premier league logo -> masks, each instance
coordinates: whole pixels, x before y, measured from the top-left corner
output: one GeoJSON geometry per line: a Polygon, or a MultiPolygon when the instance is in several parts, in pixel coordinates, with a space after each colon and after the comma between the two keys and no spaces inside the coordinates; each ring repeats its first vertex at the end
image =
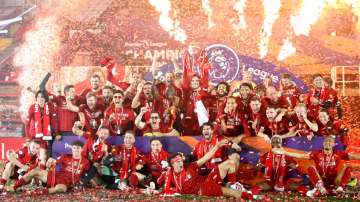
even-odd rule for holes
{"type": "MultiPolygon", "coordinates": [[[[211,82],[216,84],[222,81],[232,82],[236,78],[240,71],[240,61],[238,56],[234,50],[229,47],[222,44],[214,44],[209,46],[205,49],[207,52],[209,60],[212,66],[209,73],[210,79],[211,82]]],[[[199,68],[198,71],[199,73],[199,68]]]]}

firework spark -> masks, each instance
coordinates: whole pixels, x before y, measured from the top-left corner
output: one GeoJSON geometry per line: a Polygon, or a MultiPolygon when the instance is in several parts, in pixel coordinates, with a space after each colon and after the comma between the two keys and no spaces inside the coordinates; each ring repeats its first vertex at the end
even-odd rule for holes
{"type": "Polygon", "coordinates": [[[291,41],[289,38],[288,38],[283,41],[283,45],[278,56],[277,60],[280,61],[281,61],[292,55],[296,53],[296,50],[291,41]]]}
{"type": "Polygon", "coordinates": [[[267,55],[268,51],[268,47],[270,38],[272,34],[272,30],[273,24],[278,17],[279,17],[279,13],[281,6],[281,0],[263,0],[264,9],[265,13],[265,17],[264,22],[261,33],[260,34],[260,44],[259,42],[260,57],[263,58],[267,55]]]}
{"type": "Polygon", "coordinates": [[[46,74],[48,72],[54,70],[55,66],[54,62],[57,51],[60,49],[60,39],[59,37],[60,27],[57,23],[57,17],[46,17],[38,20],[34,28],[26,34],[25,42],[21,45],[14,58],[14,65],[17,66],[22,67],[22,73],[18,79],[19,83],[23,90],[22,95],[20,99],[21,106],[20,111],[24,113],[28,108],[34,100],[34,96],[30,93],[25,90],[27,87],[31,87],[33,89],[38,89],[38,85],[40,84],[41,80],[46,74]]]}
{"type": "Polygon", "coordinates": [[[154,6],[157,11],[160,12],[159,25],[167,32],[168,32],[171,37],[174,37],[174,39],[182,43],[185,43],[187,36],[185,32],[179,25],[179,21],[175,21],[170,18],[169,14],[171,10],[171,2],[168,0],[149,0],[149,3],[153,6],[154,6]]]}
{"type": "Polygon", "coordinates": [[[205,13],[208,17],[208,27],[209,29],[213,27],[214,25],[215,27],[215,24],[212,19],[213,18],[212,13],[213,15],[213,11],[210,5],[210,0],[202,0],[202,7],[205,12],[205,13]]]}
{"type": "Polygon", "coordinates": [[[298,14],[296,15],[291,16],[291,20],[290,20],[295,36],[304,35],[308,36],[312,25],[316,23],[318,20],[323,10],[328,2],[328,0],[319,0],[315,1],[311,0],[303,0],[301,8],[298,14]]]}
{"type": "Polygon", "coordinates": [[[246,4],[246,0],[237,0],[234,5],[233,8],[236,12],[237,10],[238,19],[233,18],[231,21],[232,23],[233,28],[237,31],[246,29],[247,25],[245,20],[244,9],[246,4]]]}

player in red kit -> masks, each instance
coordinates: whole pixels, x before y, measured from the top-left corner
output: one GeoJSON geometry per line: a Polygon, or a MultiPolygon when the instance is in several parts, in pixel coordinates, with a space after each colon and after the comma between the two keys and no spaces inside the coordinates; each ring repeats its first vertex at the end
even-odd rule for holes
{"type": "MultiPolygon", "coordinates": [[[[295,167],[296,163],[292,158],[287,156],[283,154],[279,154],[273,153],[271,149],[270,151],[265,154],[262,158],[261,163],[262,166],[265,167],[265,171],[264,175],[265,181],[259,184],[262,190],[274,190],[278,192],[282,192],[286,189],[287,190],[293,187],[299,187],[294,185],[293,183],[291,187],[287,178],[287,172],[291,169],[295,167]]],[[[273,149],[282,148],[282,137],[276,135],[271,138],[271,143],[273,149]]]]}
{"type": "Polygon", "coordinates": [[[302,103],[298,103],[300,104],[296,105],[295,110],[296,115],[292,118],[293,126],[294,124],[294,129],[296,132],[297,133],[293,135],[298,135],[300,136],[307,137],[308,140],[311,140],[316,132],[318,131],[318,126],[316,122],[312,117],[308,117],[308,114],[306,105],[302,103]]]}
{"type": "Polygon", "coordinates": [[[226,104],[226,100],[229,93],[230,87],[231,86],[227,83],[225,82],[221,82],[217,84],[216,89],[216,96],[214,96],[209,99],[207,99],[208,105],[206,102],[205,105],[209,106],[209,121],[211,122],[215,122],[218,115],[224,113],[225,106],[226,104]]]}
{"type": "Polygon", "coordinates": [[[48,155],[47,153],[49,148],[52,148],[48,141],[53,140],[53,134],[57,134],[58,132],[57,111],[53,103],[48,101],[48,97],[46,92],[42,91],[38,91],[35,96],[36,100],[35,104],[34,104],[29,107],[27,119],[25,125],[27,137],[31,139],[35,138],[37,140],[41,143],[40,154],[40,164],[41,168],[45,169],[46,160],[48,155]]]}
{"type": "Polygon", "coordinates": [[[184,164],[184,157],[181,153],[177,153],[169,157],[169,159],[171,166],[164,174],[165,175],[164,194],[171,194],[177,193],[182,194],[197,194],[209,196],[230,196],[240,198],[244,195],[245,191],[239,183],[236,183],[236,172],[239,165],[240,156],[235,149],[231,149],[232,152],[227,155],[229,159],[222,163],[212,170],[208,176],[204,176],[199,174],[200,167],[210,160],[217,150],[229,142],[225,139],[220,141],[207,153],[203,157],[192,163],[186,166],[184,164]],[[224,179],[227,178],[230,189],[224,185],[224,179]]]}
{"type": "Polygon", "coordinates": [[[124,137],[124,141],[123,145],[115,147],[111,152],[111,154],[114,158],[114,163],[112,168],[117,172],[119,176],[118,188],[122,190],[128,189],[128,180],[132,173],[142,168],[143,167],[139,165],[139,162],[142,157],[142,156],[139,151],[134,145],[135,141],[135,133],[132,131],[126,131],[124,137]]]}
{"type": "Polygon", "coordinates": [[[256,97],[258,96],[253,96],[250,100],[250,107],[251,111],[249,115],[248,122],[249,127],[250,125],[251,133],[250,131],[251,136],[258,136],[263,137],[266,141],[270,142],[270,140],[267,134],[269,134],[269,130],[266,126],[267,122],[267,119],[264,113],[261,112],[261,103],[260,98],[256,97]]]}
{"type": "Polygon", "coordinates": [[[347,146],[349,137],[348,136],[348,128],[343,124],[341,120],[332,120],[330,116],[328,111],[324,109],[323,109],[319,111],[318,120],[318,126],[319,128],[317,134],[321,136],[327,136],[334,135],[335,137],[339,137],[341,141],[345,146],[346,144],[347,146]]]}
{"type": "Polygon", "coordinates": [[[144,118],[146,122],[150,120],[150,114],[152,111],[156,111],[161,114],[163,113],[165,109],[161,100],[160,97],[156,97],[153,93],[153,84],[150,82],[144,82],[146,83],[142,83],[138,84],[136,94],[132,101],[131,108],[135,109],[139,107],[146,107],[148,110],[148,112],[144,114],[144,118]]]}
{"type": "Polygon", "coordinates": [[[324,139],[323,147],[324,146],[323,150],[319,151],[314,151],[304,154],[287,151],[283,149],[278,149],[273,152],[279,154],[283,154],[297,158],[311,159],[315,162],[315,166],[310,166],[308,169],[308,173],[311,181],[314,186],[314,189],[307,192],[307,196],[313,197],[319,195],[326,195],[330,193],[336,194],[343,193],[345,187],[349,180],[351,176],[351,167],[347,164],[340,168],[340,162],[343,160],[356,159],[360,159],[360,154],[349,154],[342,151],[334,151],[333,148],[335,145],[335,139],[331,136],[329,136],[324,139]]]}
{"type": "Polygon", "coordinates": [[[28,172],[38,166],[39,161],[39,157],[40,143],[34,140],[32,140],[29,144],[16,152],[9,150],[7,156],[8,156],[8,160],[6,164],[0,180],[0,190],[3,190],[7,182],[10,178],[18,180],[17,179],[20,175],[20,174],[24,172],[28,172]]]}
{"type": "MultiPolygon", "coordinates": [[[[159,112],[154,111],[150,113],[150,120],[147,122],[140,121],[143,119],[144,114],[148,112],[149,109],[145,107],[142,107],[138,116],[136,117],[135,122],[136,127],[141,130],[143,135],[146,136],[178,136],[179,132],[172,127],[173,123],[171,119],[169,122],[163,122],[165,121],[161,119],[159,112]]],[[[174,120],[174,117],[170,118],[173,119],[174,120]]]]}
{"type": "Polygon", "coordinates": [[[90,82],[91,88],[85,89],[81,92],[80,96],[81,100],[81,104],[86,104],[87,94],[91,92],[93,94],[98,97],[102,96],[102,90],[100,84],[100,80],[101,82],[100,76],[96,74],[93,74],[90,79],[90,82]]]}
{"type": "MultiPolygon", "coordinates": [[[[182,120],[183,134],[192,136],[200,133],[200,129],[198,117],[199,110],[198,110],[196,105],[204,105],[206,99],[208,99],[213,96],[207,91],[208,85],[208,80],[210,64],[208,61],[205,50],[200,51],[194,48],[194,52],[191,57],[187,50],[184,54],[183,59],[184,70],[183,79],[183,100],[184,116],[182,120]],[[201,72],[199,76],[193,73],[193,67],[198,66],[201,72]]],[[[203,107],[208,107],[207,105],[203,107]]]]}
{"type": "Polygon", "coordinates": [[[104,113],[104,106],[97,103],[97,99],[96,95],[90,92],[86,96],[86,104],[84,104],[80,105],[79,110],[79,117],[81,122],[85,127],[85,131],[88,131],[95,135],[97,128],[100,126],[101,122],[102,117],[103,119],[104,113]]]}
{"type": "Polygon", "coordinates": [[[280,94],[274,86],[269,86],[266,90],[266,97],[263,98],[262,103],[262,112],[265,112],[268,106],[272,106],[276,108],[277,109],[288,109],[289,105],[289,103],[284,96],[281,96],[280,94]]]}
{"type": "Polygon", "coordinates": [[[104,124],[109,126],[111,135],[118,135],[118,136],[122,135],[128,130],[132,130],[134,127],[134,122],[136,115],[135,113],[130,107],[124,106],[124,99],[125,99],[124,95],[122,91],[119,90],[114,92],[113,101],[114,104],[107,108],[105,112],[104,123],[104,124]]]}
{"type": "Polygon", "coordinates": [[[109,107],[112,103],[113,95],[114,91],[113,87],[107,85],[105,86],[104,86],[102,90],[102,94],[101,97],[98,97],[98,101],[101,105],[105,106],[105,108],[109,107]]]}
{"type": "Polygon", "coordinates": [[[99,185],[99,180],[95,179],[100,179],[104,183],[106,187],[113,187],[116,177],[116,171],[112,170],[111,166],[114,160],[111,155],[111,146],[109,143],[110,129],[102,124],[97,131],[97,136],[90,138],[88,138],[83,148],[82,155],[88,159],[91,163],[90,169],[88,171],[84,176],[83,179],[84,184],[87,185],[90,183],[95,187],[99,185]]]}
{"type": "Polygon", "coordinates": [[[163,149],[160,139],[153,138],[150,141],[151,152],[150,153],[143,156],[140,160],[138,164],[138,168],[141,168],[135,172],[133,172],[129,178],[129,183],[132,187],[136,187],[140,184],[144,186],[154,186],[151,188],[154,188],[155,183],[160,176],[163,171],[165,171],[168,166],[168,162],[167,161],[168,157],[168,153],[163,149]]]}
{"type": "Polygon", "coordinates": [[[247,120],[243,117],[243,113],[238,107],[238,105],[235,97],[228,97],[227,100],[225,108],[225,113],[218,116],[217,121],[221,128],[223,136],[236,143],[239,143],[244,136],[250,135],[250,127],[247,122],[247,120]]]}
{"type": "Polygon", "coordinates": [[[80,101],[79,97],[77,97],[75,93],[75,89],[73,85],[68,85],[64,87],[64,92],[65,96],[54,96],[52,100],[56,103],[58,112],[58,123],[59,131],[61,134],[71,132],[73,126],[75,122],[79,120],[78,114],[79,110],[80,101]]]}
{"type": "Polygon", "coordinates": [[[291,78],[290,74],[286,73],[285,73],[281,75],[280,85],[279,89],[281,93],[281,96],[285,97],[289,104],[289,108],[292,109],[296,106],[299,100],[300,92],[298,88],[295,83],[291,80],[291,78]]]}
{"type": "Polygon", "coordinates": [[[90,167],[89,162],[86,158],[83,158],[81,154],[82,150],[82,142],[76,141],[71,145],[72,155],[62,155],[56,159],[49,158],[47,165],[50,170],[48,171],[36,168],[27,173],[24,177],[19,180],[15,182],[12,188],[15,190],[31,181],[34,178],[39,180],[42,182],[47,184],[47,188],[42,188],[32,191],[31,195],[39,195],[48,193],[52,194],[65,192],[71,187],[80,181],[80,179],[89,168],[90,167]],[[61,167],[59,171],[55,171],[55,165],[59,165],[61,167]]]}
{"type": "Polygon", "coordinates": [[[266,127],[270,129],[269,130],[270,134],[266,134],[270,137],[274,135],[279,135],[283,138],[286,138],[293,137],[296,133],[295,129],[292,123],[289,118],[289,117],[286,116],[286,110],[282,109],[277,109],[273,106],[269,106],[266,110],[267,123],[266,127]]]}
{"type": "MultiPolygon", "coordinates": [[[[200,159],[214,147],[215,147],[218,142],[223,139],[223,137],[214,133],[214,129],[212,124],[209,122],[205,123],[201,126],[202,135],[204,139],[198,142],[194,148],[192,152],[192,154],[195,158],[196,159],[200,159]]],[[[212,158],[202,166],[202,169],[206,169],[209,171],[217,165],[225,160],[225,151],[224,147],[220,147],[216,152],[212,158]]]]}
{"type": "Polygon", "coordinates": [[[243,115],[246,120],[250,119],[249,115],[251,110],[249,104],[250,106],[250,102],[252,95],[252,88],[251,84],[247,83],[242,83],[241,85],[240,83],[239,89],[238,89],[233,92],[233,96],[235,95],[236,99],[237,97],[237,102],[239,110],[243,112],[244,115],[243,115]]]}

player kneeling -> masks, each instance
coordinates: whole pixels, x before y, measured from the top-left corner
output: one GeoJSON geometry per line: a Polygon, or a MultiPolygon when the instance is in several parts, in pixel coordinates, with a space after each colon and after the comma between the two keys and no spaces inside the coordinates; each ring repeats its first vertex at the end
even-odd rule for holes
{"type": "Polygon", "coordinates": [[[224,139],[220,141],[202,157],[196,161],[184,167],[184,157],[181,153],[177,153],[171,156],[169,159],[171,166],[164,175],[166,175],[165,177],[164,194],[198,194],[208,196],[229,196],[237,198],[253,196],[245,190],[240,183],[236,182],[236,173],[239,165],[240,155],[236,149],[231,148],[228,153],[228,157],[229,159],[220,164],[213,169],[208,176],[204,176],[199,173],[200,167],[203,165],[213,157],[217,150],[223,146],[228,144],[228,140],[224,139]],[[227,177],[229,186],[225,186],[224,180],[227,177]]]}
{"type": "Polygon", "coordinates": [[[37,166],[38,166],[39,161],[39,157],[40,143],[34,140],[32,140],[29,144],[29,146],[25,146],[17,152],[11,151],[8,154],[8,161],[5,166],[2,176],[0,180],[0,189],[2,190],[9,179],[15,179],[17,180],[23,174],[33,169],[37,166]]]}
{"type": "Polygon", "coordinates": [[[51,169],[48,171],[36,168],[24,175],[24,177],[17,181],[13,186],[13,190],[16,190],[23,185],[27,184],[29,182],[34,178],[39,180],[47,185],[47,188],[37,189],[31,193],[34,195],[49,194],[66,192],[70,187],[77,183],[85,172],[90,167],[88,159],[82,158],[81,152],[83,144],[79,141],[77,141],[72,144],[71,151],[72,149],[72,155],[63,155],[57,158],[56,160],[51,158],[47,161],[47,165],[45,165],[51,169]],[[56,165],[58,165],[62,168],[58,171],[54,170],[56,165]]]}

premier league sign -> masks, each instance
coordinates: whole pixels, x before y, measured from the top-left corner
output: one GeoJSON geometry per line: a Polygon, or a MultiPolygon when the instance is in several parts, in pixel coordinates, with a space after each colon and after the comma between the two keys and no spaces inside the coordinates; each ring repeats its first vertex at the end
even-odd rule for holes
{"type": "MultiPolygon", "coordinates": [[[[226,46],[221,44],[215,44],[209,46],[205,49],[207,53],[209,60],[209,61],[212,65],[212,69],[211,67],[209,74],[211,82],[216,84],[222,81],[225,81],[230,82],[236,79],[238,74],[241,73],[240,68],[240,61],[238,56],[234,50],[229,47],[226,46]]],[[[200,72],[199,68],[197,72],[200,72]]]]}
{"type": "MultiPolygon", "coordinates": [[[[221,44],[213,44],[206,47],[205,49],[207,53],[209,61],[212,67],[209,72],[210,80],[211,84],[216,84],[222,81],[230,82],[235,80],[238,81],[242,80],[242,75],[243,71],[248,71],[252,73],[254,82],[260,84],[268,76],[270,76],[275,84],[279,84],[281,73],[287,73],[291,75],[294,81],[300,90],[300,91],[304,93],[308,91],[308,88],[304,82],[295,75],[287,70],[286,68],[277,68],[274,64],[270,63],[251,57],[237,54],[233,49],[225,45],[221,44]]],[[[173,64],[166,64],[160,68],[160,75],[174,70],[173,64]]],[[[153,80],[152,75],[150,72],[145,75],[145,80],[153,80]]],[[[183,66],[180,62],[178,66],[183,66]]],[[[197,70],[198,74],[200,71],[198,68],[197,70]]]]}

